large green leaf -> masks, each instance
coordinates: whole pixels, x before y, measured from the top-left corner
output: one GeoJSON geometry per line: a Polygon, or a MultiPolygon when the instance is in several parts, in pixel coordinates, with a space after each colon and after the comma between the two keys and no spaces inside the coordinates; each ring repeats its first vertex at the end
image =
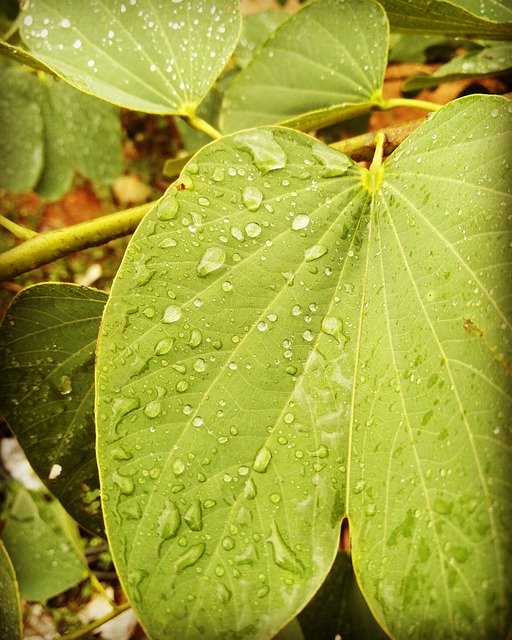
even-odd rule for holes
{"type": "Polygon", "coordinates": [[[171,2],[164,0],[138,0],[105,2],[94,0],[84,3],[71,0],[29,0],[21,15],[21,35],[32,53],[70,83],[82,90],[124,107],[149,112],[183,114],[193,113],[221,71],[235,47],[240,27],[240,17],[236,0],[227,0],[216,5],[206,0],[183,0],[171,2]]]}
{"type": "Polygon", "coordinates": [[[43,147],[43,121],[36,98],[40,92],[39,83],[35,77],[22,71],[3,68],[0,71],[0,81],[2,88],[0,96],[0,188],[18,192],[28,191],[36,184],[41,174],[44,162],[43,147]]]}
{"type": "Polygon", "coordinates": [[[381,7],[372,0],[320,0],[307,5],[281,25],[264,44],[232,83],[227,91],[220,119],[222,130],[230,132],[261,124],[282,123],[299,129],[309,129],[329,124],[364,112],[380,102],[388,45],[388,27],[386,17],[381,7]]]}
{"type": "Polygon", "coordinates": [[[455,36],[472,38],[477,37],[502,40],[512,37],[512,11],[508,0],[501,1],[495,0],[425,0],[413,3],[408,0],[379,0],[386,10],[392,29],[403,32],[424,33],[434,34],[438,33],[455,36]]]}
{"type": "Polygon", "coordinates": [[[34,491],[29,491],[20,485],[9,483],[10,496],[11,500],[6,512],[2,514],[5,524],[0,534],[14,568],[22,597],[31,600],[44,601],[74,586],[87,577],[88,571],[83,554],[79,548],[79,538],[76,525],[56,500],[34,491]]]}
{"type": "Polygon", "coordinates": [[[25,289],[14,300],[5,317],[0,332],[0,373],[3,383],[0,387],[0,409],[34,469],[52,493],[63,503],[70,514],[83,526],[94,533],[102,535],[103,528],[99,502],[99,484],[95,458],[94,403],[93,373],[95,345],[101,316],[107,297],[103,292],[68,284],[42,284],[25,289]]]}
{"type": "Polygon", "coordinates": [[[300,610],[322,582],[335,557],[343,514],[350,518],[356,574],[373,613],[397,637],[444,638],[502,637],[509,617],[507,572],[510,561],[510,518],[507,489],[510,385],[510,311],[506,276],[510,257],[509,102],[502,98],[479,96],[456,101],[429,118],[380,169],[371,173],[304,134],[281,128],[256,129],[232,135],[202,148],[164,198],[141,223],[128,249],[107,304],[98,346],[97,389],[98,456],[107,530],[121,581],[151,637],[203,637],[268,638],[300,610]]]}
{"type": "Polygon", "coordinates": [[[470,77],[483,77],[489,75],[500,75],[512,71],[512,43],[500,43],[494,46],[490,46],[468,54],[456,57],[440,67],[431,75],[421,74],[408,79],[402,86],[402,91],[415,91],[427,87],[437,86],[442,83],[470,77]]]}
{"type": "Polygon", "coordinates": [[[65,83],[47,77],[43,84],[43,92],[40,108],[44,122],[45,162],[43,173],[36,187],[37,192],[48,200],[56,199],[62,196],[71,186],[74,170],[78,171],[85,177],[98,182],[111,182],[122,173],[123,163],[121,144],[121,130],[118,110],[111,105],[82,93],[65,83]]]}
{"type": "Polygon", "coordinates": [[[55,81],[49,76],[40,79],[23,67],[12,65],[0,70],[0,79],[3,89],[0,104],[0,187],[15,192],[25,192],[34,189],[48,200],[60,198],[70,187],[74,171],[78,170],[83,176],[101,182],[109,182],[119,175],[122,169],[121,136],[118,110],[111,105],[82,93],[65,83],[55,81]]]}
{"type": "Polygon", "coordinates": [[[22,640],[23,634],[22,628],[21,607],[19,591],[13,567],[2,540],[0,538],[0,589],[2,596],[0,599],[0,637],[11,640],[22,640]]]}

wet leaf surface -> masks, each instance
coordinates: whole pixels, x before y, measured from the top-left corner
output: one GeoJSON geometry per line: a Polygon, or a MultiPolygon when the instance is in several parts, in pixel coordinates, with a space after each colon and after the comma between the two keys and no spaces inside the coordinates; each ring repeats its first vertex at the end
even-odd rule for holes
{"type": "Polygon", "coordinates": [[[307,5],[281,25],[254,55],[227,90],[220,119],[221,129],[228,133],[252,126],[279,123],[306,130],[314,128],[320,121],[325,127],[327,115],[335,122],[368,111],[372,104],[378,104],[382,87],[388,47],[388,23],[382,8],[371,0],[351,0],[341,3],[336,0],[326,0],[307,5]]]}
{"type": "Polygon", "coordinates": [[[0,331],[0,375],[3,381],[0,391],[0,409],[11,429],[16,436],[33,468],[48,488],[83,527],[96,534],[103,535],[103,526],[99,498],[99,484],[95,457],[94,402],[94,353],[100,319],[107,297],[103,292],[68,284],[46,283],[27,288],[16,297],[8,311],[0,331]]]}
{"type": "Polygon", "coordinates": [[[99,336],[97,390],[98,455],[107,529],[120,578],[145,628],[155,638],[167,638],[171,629],[185,637],[262,637],[274,634],[306,604],[328,574],[337,550],[342,517],[350,517],[355,574],[376,618],[397,638],[482,638],[504,636],[510,616],[507,575],[510,560],[510,506],[507,488],[510,396],[510,299],[506,282],[510,261],[510,103],[503,98],[478,96],[457,100],[432,116],[373,174],[306,135],[280,128],[254,129],[223,138],[201,150],[137,230],[113,286],[99,336]]]}
{"type": "Polygon", "coordinates": [[[0,599],[0,637],[15,640],[21,640],[23,636],[21,625],[21,607],[19,591],[13,567],[4,545],[0,538],[0,588],[2,595],[0,599]]]}
{"type": "Polygon", "coordinates": [[[219,5],[214,5],[206,0],[167,2],[163,0],[144,0],[107,3],[95,0],[85,3],[76,3],[71,0],[30,0],[22,12],[21,21],[21,34],[31,53],[76,87],[120,106],[147,112],[185,114],[199,105],[224,66],[235,47],[240,27],[240,19],[237,0],[227,0],[219,5]]]}

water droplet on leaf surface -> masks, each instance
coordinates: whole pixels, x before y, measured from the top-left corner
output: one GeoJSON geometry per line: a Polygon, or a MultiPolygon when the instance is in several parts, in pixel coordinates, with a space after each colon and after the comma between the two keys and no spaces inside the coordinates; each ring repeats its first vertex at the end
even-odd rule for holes
{"type": "Polygon", "coordinates": [[[170,324],[176,322],[180,319],[181,315],[181,308],[174,305],[171,305],[166,308],[164,312],[163,318],[162,322],[170,324]]]}
{"type": "Polygon", "coordinates": [[[298,575],[302,575],[304,570],[304,566],[298,558],[284,541],[280,533],[276,523],[272,520],[271,525],[271,532],[267,542],[271,543],[275,564],[279,567],[285,570],[298,575]]]}
{"type": "Polygon", "coordinates": [[[252,467],[256,472],[260,473],[264,473],[267,469],[270,462],[272,458],[272,455],[270,451],[267,447],[263,446],[257,453],[254,459],[252,467]]]}
{"type": "Polygon", "coordinates": [[[226,258],[226,253],[222,247],[210,247],[205,252],[196,268],[197,273],[199,277],[203,277],[210,273],[219,269],[225,264],[226,258]]]}
{"type": "Polygon", "coordinates": [[[177,574],[180,574],[184,570],[189,567],[194,565],[203,555],[205,550],[205,546],[202,542],[197,544],[193,545],[180,556],[177,560],[174,566],[177,574]]]}
{"type": "Polygon", "coordinates": [[[249,211],[256,211],[259,207],[263,199],[263,194],[257,187],[253,185],[245,186],[242,193],[242,202],[249,211]]]}
{"type": "Polygon", "coordinates": [[[250,152],[253,158],[254,164],[264,173],[285,167],[286,163],[286,156],[284,151],[281,146],[277,143],[271,131],[263,129],[259,129],[238,134],[233,138],[239,147],[250,152]]]}
{"type": "Polygon", "coordinates": [[[310,262],[315,260],[321,257],[327,253],[327,248],[323,245],[314,245],[307,248],[304,252],[304,258],[306,262],[310,262]]]}

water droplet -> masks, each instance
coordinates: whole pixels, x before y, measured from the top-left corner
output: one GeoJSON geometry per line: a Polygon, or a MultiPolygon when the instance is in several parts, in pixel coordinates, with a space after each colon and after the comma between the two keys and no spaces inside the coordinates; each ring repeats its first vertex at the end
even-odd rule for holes
{"type": "Polygon", "coordinates": [[[172,468],[173,474],[176,476],[182,475],[185,470],[185,463],[179,458],[178,458],[173,462],[172,468]]]}
{"type": "Polygon", "coordinates": [[[174,342],[174,338],[164,338],[158,342],[155,348],[155,355],[164,355],[170,352],[173,346],[174,342]]]}
{"type": "Polygon", "coordinates": [[[333,336],[339,343],[339,337],[342,332],[343,326],[341,321],[337,317],[331,316],[327,316],[323,318],[321,326],[321,330],[328,335],[333,336]]]}
{"type": "Polygon", "coordinates": [[[275,504],[279,503],[281,500],[281,495],[277,493],[271,493],[269,497],[270,501],[275,504]]]}
{"type": "Polygon", "coordinates": [[[148,403],[144,409],[144,414],[150,418],[155,418],[160,414],[161,410],[161,403],[158,401],[155,401],[148,403]]]}
{"type": "Polygon", "coordinates": [[[72,390],[72,383],[71,378],[67,375],[63,375],[60,379],[58,384],[58,388],[61,394],[64,395],[68,395],[72,390]]]}
{"type": "Polygon", "coordinates": [[[322,177],[335,177],[340,176],[346,173],[352,164],[352,162],[348,157],[325,145],[318,142],[312,142],[312,151],[314,155],[324,166],[325,170],[321,173],[322,177]]]}
{"type": "Polygon", "coordinates": [[[222,182],[225,178],[225,171],[224,169],[220,167],[216,167],[211,177],[216,182],[222,182]]]}
{"type": "Polygon", "coordinates": [[[129,413],[139,408],[140,406],[140,402],[139,398],[129,398],[121,396],[114,399],[112,407],[114,416],[114,427],[129,413]]]}
{"type": "Polygon", "coordinates": [[[264,597],[268,594],[270,590],[268,585],[264,585],[258,590],[256,595],[257,595],[258,598],[262,598],[264,597]]]}
{"type": "Polygon", "coordinates": [[[314,261],[327,253],[327,248],[323,245],[314,245],[307,248],[304,252],[304,258],[306,262],[314,261]]]}
{"type": "Polygon", "coordinates": [[[222,548],[228,551],[231,550],[235,547],[235,542],[232,537],[228,536],[225,536],[222,541],[222,548]]]}
{"type": "Polygon", "coordinates": [[[133,594],[135,601],[140,601],[141,599],[140,585],[142,582],[149,574],[147,571],[139,569],[129,572],[127,576],[129,585],[132,589],[133,594]]]}
{"type": "Polygon", "coordinates": [[[301,575],[303,574],[304,568],[301,562],[284,541],[280,533],[276,523],[272,520],[271,525],[271,530],[268,541],[272,546],[272,548],[275,564],[279,567],[294,574],[301,575]]]}
{"type": "Polygon", "coordinates": [[[257,453],[254,459],[252,467],[256,472],[260,473],[264,473],[267,469],[272,457],[272,455],[270,451],[267,447],[263,446],[257,453]]]}
{"type": "Polygon", "coordinates": [[[232,597],[232,593],[227,587],[224,583],[219,582],[216,587],[218,595],[220,599],[223,604],[227,604],[231,598],[232,597]]]}
{"type": "Polygon", "coordinates": [[[202,334],[199,330],[195,329],[192,329],[191,332],[190,338],[188,344],[191,348],[195,348],[201,344],[202,340],[202,334]]]}
{"type": "Polygon", "coordinates": [[[300,230],[305,229],[309,225],[310,221],[310,216],[303,214],[297,214],[293,219],[291,225],[292,230],[300,230]]]}
{"type": "Polygon", "coordinates": [[[171,305],[166,308],[164,312],[163,319],[163,323],[172,323],[176,322],[180,319],[181,315],[181,308],[174,305],[171,305]]]}
{"type": "Polygon", "coordinates": [[[194,565],[203,555],[205,550],[205,545],[202,543],[198,543],[193,545],[180,556],[175,563],[174,567],[177,574],[181,574],[184,569],[194,565]]]}
{"type": "Polygon", "coordinates": [[[175,196],[171,194],[169,194],[158,202],[156,206],[157,210],[156,214],[159,220],[170,220],[176,217],[178,210],[178,203],[175,196]]]}
{"type": "Polygon", "coordinates": [[[253,185],[245,186],[242,193],[242,202],[246,208],[250,211],[256,211],[260,206],[263,199],[263,194],[257,187],[253,185]]]}
{"type": "Polygon", "coordinates": [[[167,540],[175,537],[181,523],[181,517],[178,508],[174,502],[166,499],[165,505],[158,517],[157,521],[158,527],[158,533],[162,540],[167,540]]]}
{"type": "Polygon", "coordinates": [[[255,498],[257,494],[257,490],[255,484],[253,480],[249,478],[245,481],[243,493],[245,498],[251,500],[255,498]]]}
{"type": "Polygon", "coordinates": [[[207,367],[207,365],[206,361],[202,358],[198,358],[195,363],[194,362],[193,368],[196,372],[200,373],[205,371],[207,367]]]}
{"type": "Polygon", "coordinates": [[[210,247],[205,252],[196,268],[197,273],[199,277],[203,277],[210,273],[219,269],[225,264],[226,258],[226,253],[222,247],[210,247]]]}
{"type": "Polygon", "coordinates": [[[260,235],[262,230],[259,224],[258,224],[254,222],[249,222],[245,227],[245,231],[247,235],[251,238],[255,238],[259,236],[260,235]]]}
{"type": "Polygon", "coordinates": [[[286,156],[284,151],[281,146],[277,143],[271,131],[263,129],[259,129],[237,134],[234,138],[235,143],[238,143],[239,147],[250,152],[253,158],[254,164],[264,173],[285,167],[286,163],[286,156]]]}
{"type": "Polygon", "coordinates": [[[111,454],[114,460],[121,461],[130,460],[133,456],[133,454],[129,451],[124,450],[120,447],[116,447],[111,450],[111,454]]]}
{"type": "Polygon", "coordinates": [[[196,499],[190,505],[183,517],[183,519],[187,524],[191,530],[196,531],[200,531],[202,528],[202,517],[201,502],[196,499]]]}
{"type": "Polygon", "coordinates": [[[114,483],[118,486],[120,493],[125,495],[129,495],[133,494],[134,490],[134,483],[132,479],[128,477],[122,476],[119,473],[115,472],[112,475],[112,479],[114,483]]]}

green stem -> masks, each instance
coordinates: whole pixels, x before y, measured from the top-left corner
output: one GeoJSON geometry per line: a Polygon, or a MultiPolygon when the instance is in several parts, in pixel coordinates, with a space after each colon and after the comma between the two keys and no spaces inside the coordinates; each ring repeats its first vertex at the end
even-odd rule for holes
{"type": "Polygon", "coordinates": [[[119,605],[114,608],[110,612],[98,619],[93,621],[77,630],[68,634],[63,635],[59,637],[59,640],[76,640],[85,636],[110,620],[117,616],[131,607],[131,605],[127,602],[119,605]]]}
{"type": "Polygon", "coordinates": [[[204,133],[214,139],[218,139],[222,137],[222,134],[206,121],[199,117],[194,113],[190,113],[183,116],[189,125],[201,132],[204,133]]]}
{"type": "Polygon", "coordinates": [[[440,109],[443,105],[438,104],[423,100],[403,98],[391,98],[387,100],[383,100],[379,107],[382,110],[386,111],[398,107],[412,107],[434,112],[440,109]]]}
{"type": "Polygon", "coordinates": [[[384,143],[386,138],[384,132],[380,131],[375,134],[375,151],[373,159],[371,164],[369,168],[370,173],[376,173],[380,168],[382,164],[384,143]]]}
{"type": "Polygon", "coordinates": [[[133,233],[144,216],[156,202],[146,204],[75,225],[73,226],[42,233],[7,251],[0,255],[0,281],[11,279],[26,272],[78,251],[103,244],[110,241],[133,233]]]}
{"type": "Polygon", "coordinates": [[[7,230],[11,232],[14,236],[21,240],[25,241],[30,239],[38,235],[35,231],[26,228],[10,220],[2,215],[0,215],[0,226],[2,226],[7,230]]]}

